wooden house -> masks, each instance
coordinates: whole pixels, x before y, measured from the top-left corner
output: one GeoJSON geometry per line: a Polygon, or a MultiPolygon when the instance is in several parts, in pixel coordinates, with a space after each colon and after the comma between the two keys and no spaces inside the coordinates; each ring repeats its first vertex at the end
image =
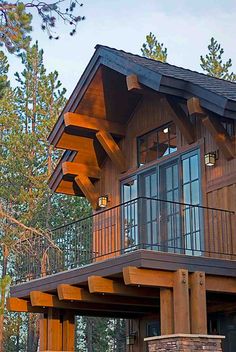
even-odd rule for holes
{"type": "Polygon", "coordinates": [[[98,45],[95,52],[48,138],[53,147],[65,150],[49,181],[49,185],[54,192],[86,197],[93,207],[93,215],[52,231],[52,239],[35,238],[36,257],[24,254],[17,265],[22,269],[19,282],[12,287],[8,305],[9,310],[41,313],[40,351],[74,351],[74,316],[82,315],[121,317],[129,319],[129,330],[127,334],[127,351],[133,352],[156,351],[192,351],[196,350],[234,352],[236,348],[236,144],[235,130],[236,110],[236,84],[178,67],[107,47],[98,45]]]}

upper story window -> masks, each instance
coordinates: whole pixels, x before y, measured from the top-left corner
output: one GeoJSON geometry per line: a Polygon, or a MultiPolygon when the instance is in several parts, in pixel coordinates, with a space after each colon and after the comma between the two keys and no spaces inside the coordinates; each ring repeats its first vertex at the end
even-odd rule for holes
{"type": "Polygon", "coordinates": [[[166,125],[156,129],[153,131],[149,132],[142,136],[138,137],[138,167],[152,161],[159,159],[176,151],[177,150],[176,127],[174,123],[170,123],[166,125]]]}

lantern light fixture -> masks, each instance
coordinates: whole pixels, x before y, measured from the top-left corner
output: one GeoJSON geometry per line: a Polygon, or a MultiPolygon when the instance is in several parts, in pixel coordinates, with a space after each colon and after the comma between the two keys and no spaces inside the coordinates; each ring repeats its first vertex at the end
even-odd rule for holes
{"type": "Polygon", "coordinates": [[[169,132],[169,128],[167,127],[163,129],[163,133],[167,134],[169,132]]]}
{"type": "Polygon", "coordinates": [[[126,345],[133,345],[135,344],[136,336],[137,335],[136,332],[129,332],[131,333],[127,336],[126,337],[126,345]]]}
{"type": "Polygon", "coordinates": [[[99,197],[98,200],[98,206],[101,208],[105,208],[107,207],[108,199],[108,195],[103,195],[99,197]]]}
{"type": "Polygon", "coordinates": [[[218,158],[217,152],[209,152],[205,154],[205,165],[208,166],[214,166],[216,162],[216,161],[218,158]]]}

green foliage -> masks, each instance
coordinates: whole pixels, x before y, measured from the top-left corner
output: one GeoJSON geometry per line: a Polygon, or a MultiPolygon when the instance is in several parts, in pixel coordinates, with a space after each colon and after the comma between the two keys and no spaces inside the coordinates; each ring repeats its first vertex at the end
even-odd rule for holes
{"type": "Polygon", "coordinates": [[[9,65],[8,62],[7,58],[4,54],[3,51],[0,51],[0,99],[2,98],[7,87],[9,87],[9,83],[7,74],[8,74],[9,65]]]}
{"type": "Polygon", "coordinates": [[[159,42],[156,37],[151,31],[150,34],[146,36],[146,41],[142,46],[141,51],[143,56],[148,58],[163,62],[166,62],[167,58],[167,48],[164,47],[164,44],[159,42]]]}
{"type": "Polygon", "coordinates": [[[82,6],[77,0],[72,1],[70,0],[60,0],[49,2],[48,1],[44,2],[36,0],[25,3],[17,1],[8,1],[0,0],[0,45],[5,46],[10,53],[17,53],[28,48],[31,40],[30,35],[32,28],[31,24],[32,20],[32,12],[34,11],[41,20],[41,29],[47,32],[49,39],[59,39],[59,36],[55,32],[56,21],[61,20],[66,24],[70,24],[70,35],[74,35],[76,32],[77,24],[86,18],[74,12],[76,8],[82,6]]]}
{"type": "Polygon", "coordinates": [[[232,66],[232,61],[231,59],[227,60],[224,64],[222,57],[224,50],[218,42],[212,37],[209,45],[208,46],[209,53],[205,55],[205,59],[202,55],[200,58],[201,63],[200,65],[203,70],[210,76],[227,80],[232,81],[236,81],[236,74],[233,74],[235,73],[229,71],[232,66]]]}

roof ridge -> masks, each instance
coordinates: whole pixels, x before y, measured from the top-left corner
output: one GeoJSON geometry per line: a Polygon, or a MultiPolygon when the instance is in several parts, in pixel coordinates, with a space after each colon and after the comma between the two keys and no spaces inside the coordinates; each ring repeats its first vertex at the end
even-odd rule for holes
{"type": "Polygon", "coordinates": [[[200,72],[179,66],[165,62],[160,61],[150,58],[129,52],[126,51],[122,49],[118,49],[110,47],[105,45],[99,44],[98,43],[95,47],[95,49],[97,49],[101,47],[109,50],[113,50],[119,53],[120,52],[137,57],[143,59],[164,65],[169,65],[169,66],[184,70],[184,71],[188,71],[202,76],[208,78],[215,80],[222,81],[228,84],[236,85],[236,82],[234,82],[221,78],[210,76],[202,72],[200,72]]]}

